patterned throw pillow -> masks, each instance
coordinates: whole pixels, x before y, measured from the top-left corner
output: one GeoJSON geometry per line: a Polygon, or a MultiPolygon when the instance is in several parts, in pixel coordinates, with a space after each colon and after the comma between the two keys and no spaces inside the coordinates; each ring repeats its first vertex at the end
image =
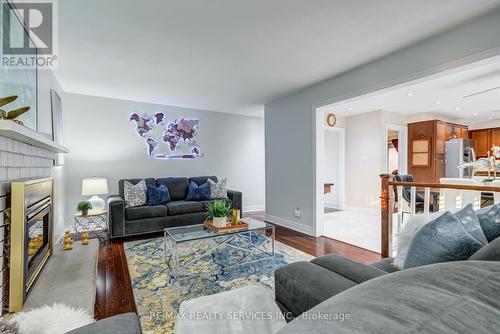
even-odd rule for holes
{"type": "Polygon", "coordinates": [[[189,186],[188,193],[186,200],[189,201],[196,201],[209,200],[210,198],[210,189],[208,183],[205,183],[199,186],[194,182],[192,180],[189,186]]]}
{"type": "Polygon", "coordinates": [[[227,195],[227,189],[226,185],[227,181],[227,178],[226,178],[219,180],[217,183],[210,179],[208,179],[208,183],[210,188],[210,198],[213,199],[221,199],[228,198],[227,195]]]}
{"type": "Polygon", "coordinates": [[[485,245],[476,239],[467,229],[457,216],[448,211],[435,220],[422,227],[412,239],[404,265],[404,269],[406,269],[436,263],[444,262],[461,261],[466,260],[485,245]]]}
{"type": "Polygon", "coordinates": [[[124,181],[124,190],[125,202],[127,207],[133,207],[146,205],[147,201],[146,196],[146,184],[145,180],[141,180],[140,182],[135,185],[127,181],[124,181]]]}
{"type": "Polygon", "coordinates": [[[492,206],[489,206],[485,208],[481,209],[477,211],[477,215],[482,229],[489,243],[500,236],[500,203],[497,203],[492,206]]]}
{"type": "Polygon", "coordinates": [[[165,204],[171,201],[170,195],[167,187],[163,184],[158,187],[157,187],[153,185],[147,184],[147,205],[150,206],[165,204]]]}

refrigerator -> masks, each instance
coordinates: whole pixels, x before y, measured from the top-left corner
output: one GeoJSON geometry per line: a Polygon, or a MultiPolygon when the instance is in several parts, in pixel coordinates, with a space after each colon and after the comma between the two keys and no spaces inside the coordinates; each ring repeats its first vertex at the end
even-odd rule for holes
{"type": "Polygon", "coordinates": [[[473,174],[473,167],[461,168],[457,167],[465,163],[474,162],[476,159],[474,150],[473,145],[473,141],[470,139],[452,139],[445,142],[446,147],[445,154],[445,178],[472,178],[473,174]]]}

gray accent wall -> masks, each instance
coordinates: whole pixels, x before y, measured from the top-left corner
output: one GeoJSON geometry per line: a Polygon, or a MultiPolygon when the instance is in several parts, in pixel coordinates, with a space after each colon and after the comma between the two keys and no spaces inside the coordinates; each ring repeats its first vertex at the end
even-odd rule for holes
{"type": "Polygon", "coordinates": [[[243,192],[243,210],[264,210],[264,122],[263,118],[153,104],[74,94],[65,93],[63,97],[64,144],[70,151],[65,160],[66,178],[66,215],[69,220],[75,211],[77,203],[86,198],[81,196],[81,183],[83,178],[94,176],[107,178],[110,194],[118,194],[118,179],[125,178],[214,175],[228,178],[228,188],[243,192]],[[199,134],[196,140],[205,156],[201,158],[181,160],[158,160],[147,155],[145,141],[135,133],[135,123],[129,121],[129,115],[135,112],[153,114],[160,111],[165,112],[167,120],[172,121],[179,117],[196,118],[200,120],[199,134]]]}
{"type": "MultiPolygon", "coordinates": [[[[291,95],[265,105],[266,167],[266,213],[270,221],[310,234],[314,234],[315,206],[314,192],[315,174],[315,108],[336,102],[434,74],[500,54],[500,10],[416,44],[377,60],[306,88],[291,95]],[[295,208],[301,208],[302,218],[295,218],[293,212],[295,208]]],[[[346,174],[350,173],[347,166],[346,174]]]]}

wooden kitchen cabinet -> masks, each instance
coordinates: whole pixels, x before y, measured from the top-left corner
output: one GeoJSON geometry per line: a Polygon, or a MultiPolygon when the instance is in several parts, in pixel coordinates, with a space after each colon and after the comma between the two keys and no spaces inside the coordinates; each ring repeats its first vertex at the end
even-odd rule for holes
{"type": "Polygon", "coordinates": [[[411,174],[416,182],[439,183],[440,178],[445,177],[445,161],[446,141],[452,139],[468,138],[469,135],[467,126],[445,122],[438,120],[425,121],[412,123],[408,123],[408,173],[411,174]],[[420,142],[427,139],[430,140],[430,160],[428,164],[424,165],[421,160],[421,156],[412,154],[415,141],[420,142]],[[417,157],[420,160],[416,161],[417,157]]]}
{"type": "Polygon", "coordinates": [[[469,138],[468,129],[468,127],[466,126],[462,126],[462,133],[461,138],[465,139],[469,138]]]}
{"type": "Polygon", "coordinates": [[[500,128],[496,128],[491,130],[490,139],[490,146],[500,146],[500,128]]]}
{"type": "Polygon", "coordinates": [[[446,123],[446,140],[468,138],[468,130],[467,126],[460,125],[451,123],[446,123]]]}
{"type": "Polygon", "coordinates": [[[476,155],[477,158],[486,157],[488,156],[488,152],[490,151],[491,145],[490,141],[491,139],[491,130],[487,129],[481,129],[483,130],[478,130],[470,131],[470,137],[474,142],[474,148],[476,155]]]}
{"type": "Polygon", "coordinates": [[[463,138],[462,137],[462,127],[463,126],[450,123],[447,123],[446,126],[446,140],[463,138]]]}

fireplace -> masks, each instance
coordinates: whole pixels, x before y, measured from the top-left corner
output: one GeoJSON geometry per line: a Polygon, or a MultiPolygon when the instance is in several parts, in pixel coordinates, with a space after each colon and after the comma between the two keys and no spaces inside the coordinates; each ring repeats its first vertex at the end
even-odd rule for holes
{"type": "Polygon", "coordinates": [[[53,225],[52,210],[53,180],[49,178],[11,182],[11,237],[9,295],[9,312],[20,311],[25,300],[29,294],[40,273],[52,252],[53,239],[52,234],[53,225]]]}

